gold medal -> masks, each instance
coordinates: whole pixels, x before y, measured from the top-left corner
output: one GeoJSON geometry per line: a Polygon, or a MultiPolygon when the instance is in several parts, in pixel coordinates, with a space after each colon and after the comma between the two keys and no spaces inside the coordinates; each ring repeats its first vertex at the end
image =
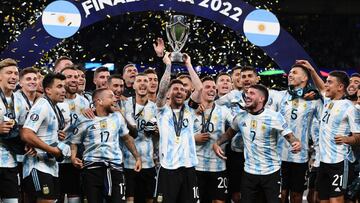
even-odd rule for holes
{"type": "Polygon", "coordinates": [[[10,119],[8,122],[13,126],[14,126],[16,122],[15,121],[14,119],[10,119]]]}
{"type": "Polygon", "coordinates": [[[178,145],[180,142],[180,136],[176,136],[175,139],[175,141],[178,145]]]}

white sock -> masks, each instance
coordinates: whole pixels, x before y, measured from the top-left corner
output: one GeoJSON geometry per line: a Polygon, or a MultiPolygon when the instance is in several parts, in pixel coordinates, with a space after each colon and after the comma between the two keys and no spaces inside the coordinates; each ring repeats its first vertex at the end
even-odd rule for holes
{"type": "Polygon", "coordinates": [[[80,197],[68,197],[68,203],[81,203],[81,201],[80,197]]]}
{"type": "Polygon", "coordinates": [[[18,198],[5,198],[1,201],[4,203],[18,203],[18,198]]]}

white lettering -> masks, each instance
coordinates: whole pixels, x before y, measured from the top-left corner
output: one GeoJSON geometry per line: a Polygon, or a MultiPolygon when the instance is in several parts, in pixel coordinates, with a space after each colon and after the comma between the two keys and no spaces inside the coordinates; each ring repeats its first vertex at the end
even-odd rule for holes
{"type": "Polygon", "coordinates": [[[99,11],[100,10],[98,5],[97,0],[92,0],[93,3],[96,11],[99,11]]]}
{"type": "Polygon", "coordinates": [[[124,0],[114,0],[113,4],[114,6],[118,4],[119,3],[126,3],[126,1],[124,0]]]}
{"type": "Polygon", "coordinates": [[[104,4],[111,6],[113,6],[112,1],[113,0],[98,0],[98,2],[100,9],[104,9],[104,4]]]}
{"type": "Polygon", "coordinates": [[[180,2],[186,3],[187,2],[191,4],[194,4],[194,0],[177,0],[180,2]]]}
{"type": "Polygon", "coordinates": [[[87,0],[83,2],[82,5],[83,8],[85,12],[86,16],[90,15],[90,11],[89,10],[94,7],[93,6],[91,3],[91,0],[87,0]]]}

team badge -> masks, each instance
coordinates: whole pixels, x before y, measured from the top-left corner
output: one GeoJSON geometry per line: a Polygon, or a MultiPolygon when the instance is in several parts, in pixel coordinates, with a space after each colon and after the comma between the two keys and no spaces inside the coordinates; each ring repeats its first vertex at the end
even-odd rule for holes
{"type": "Polygon", "coordinates": [[[71,111],[75,111],[75,104],[70,104],[69,107],[71,111]]]}
{"type": "Polygon", "coordinates": [[[257,121],[256,120],[252,120],[251,123],[251,128],[256,128],[257,126],[257,121]]]}
{"type": "Polygon", "coordinates": [[[331,109],[333,108],[334,104],[332,101],[329,105],[328,109],[332,110],[331,109]]]}
{"type": "Polygon", "coordinates": [[[49,187],[46,185],[44,185],[42,189],[42,191],[44,195],[48,195],[50,191],[49,192],[49,187]]]}
{"type": "Polygon", "coordinates": [[[107,124],[106,120],[102,120],[101,122],[100,120],[100,128],[105,129],[103,128],[107,128],[107,124]]]}
{"type": "Polygon", "coordinates": [[[261,127],[264,132],[266,130],[266,126],[265,125],[261,125],[263,126],[261,127]]]}
{"type": "Polygon", "coordinates": [[[299,103],[299,99],[296,99],[292,101],[292,105],[296,107],[298,107],[299,103]]]}
{"type": "Polygon", "coordinates": [[[158,195],[157,198],[157,202],[160,202],[158,203],[163,202],[163,196],[162,195],[158,195]]]}

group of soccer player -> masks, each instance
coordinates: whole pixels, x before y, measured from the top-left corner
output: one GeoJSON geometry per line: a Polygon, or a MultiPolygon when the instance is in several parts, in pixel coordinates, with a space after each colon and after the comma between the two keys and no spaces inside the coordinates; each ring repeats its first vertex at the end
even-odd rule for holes
{"type": "MultiPolygon", "coordinates": [[[[163,67],[139,72],[134,64],[124,66],[121,74],[111,74],[107,68],[102,67],[95,70],[93,79],[96,89],[92,91],[85,91],[86,79],[84,70],[79,66],[73,64],[69,57],[57,58],[52,72],[45,74],[32,68],[19,69],[14,59],[0,60],[0,202],[8,203],[23,202],[66,202],[70,203],[135,202],[181,203],[200,202],[208,203],[243,202],[288,202],[297,203],[303,201],[304,190],[308,189],[307,202],[357,202],[358,195],[349,196],[347,188],[357,178],[356,163],[356,146],[360,145],[360,74],[355,74],[350,77],[343,71],[332,71],[324,82],[309,62],[304,60],[296,61],[288,74],[288,88],[280,92],[261,85],[255,68],[247,66],[233,68],[231,74],[219,73],[215,78],[207,76],[200,79],[192,65],[190,56],[185,53],[183,58],[187,73],[173,78],[171,55],[160,50],[157,56],[162,57],[163,67]]],[[[164,43],[158,39],[156,47],[164,43]]]]}

